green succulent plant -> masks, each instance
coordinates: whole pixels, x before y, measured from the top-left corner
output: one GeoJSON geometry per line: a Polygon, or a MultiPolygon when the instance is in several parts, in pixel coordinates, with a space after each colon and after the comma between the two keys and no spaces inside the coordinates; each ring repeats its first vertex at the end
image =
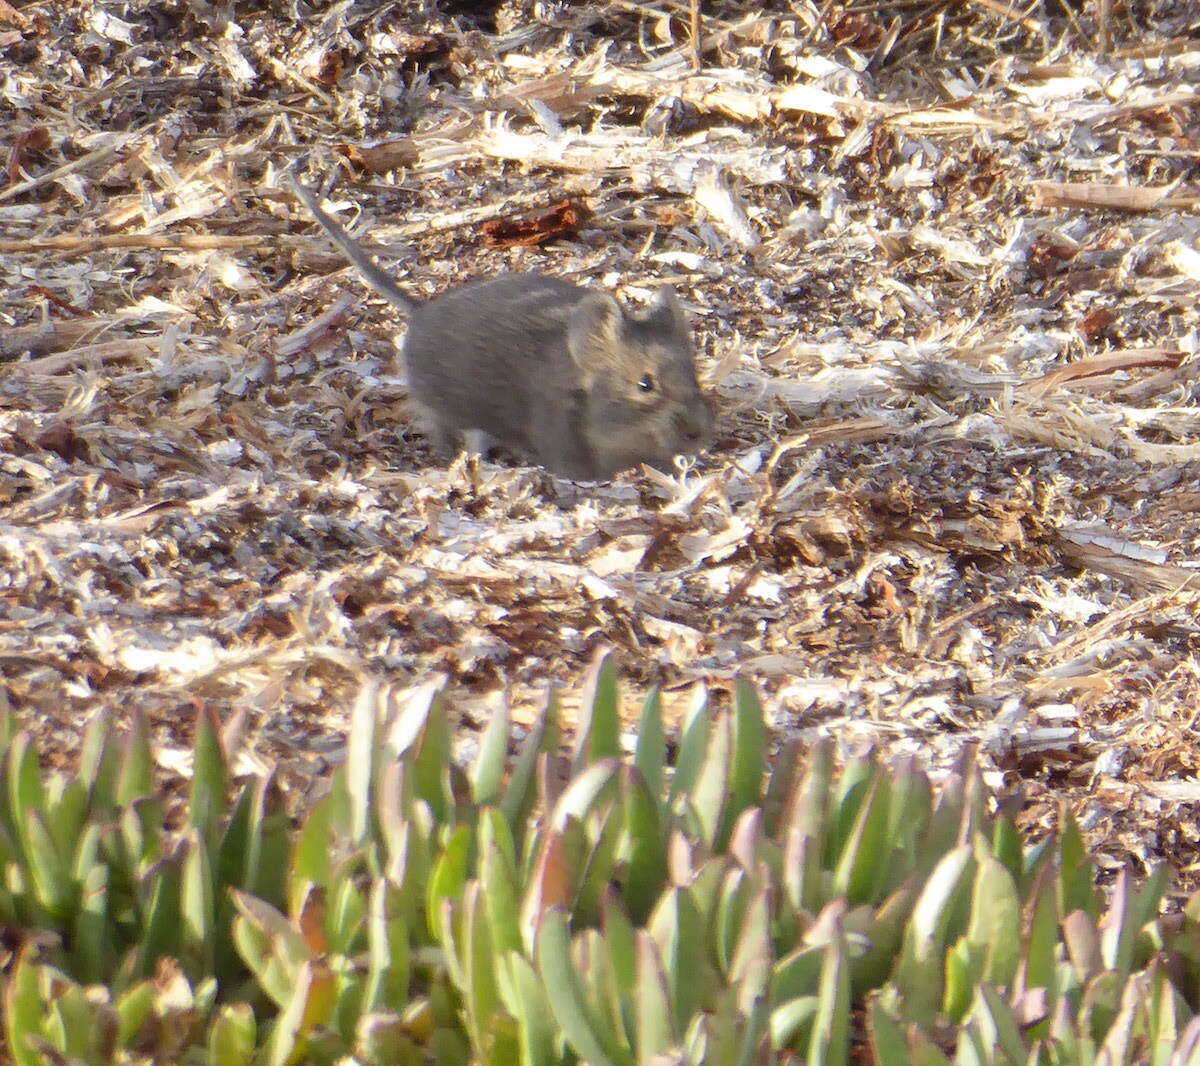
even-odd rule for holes
{"type": "Polygon", "coordinates": [[[1200,899],[1172,917],[1158,913],[1168,879],[1160,871],[1138,887],[1124,874],[1103,901],[1076,826],[1064,811],[1059,837],[1031,846],[997,814],[969,757],[937,789],[911,759],[888,766],[865,754],[837,767],[829,744],[771,746],[755,690],[738,682],[726,707],[699,693],[682,723],[674,765],[669,767],[660,700],[653,692],[642,703],[631,754],[623,750],[616,664],[604,654],[591,667],[571,758],[560,756],[559,704],[553,695],[521,738],[503,707],[488,725],[469,768],[454,764],[445,693],[431,683],[389,715],[377,690],[365,689],[353,709],[345,762],[325,795],[294,824],[270,775],[235,784],[213,715],[199,714],[182,823],[153,780],[154,755],[145,725],[136,715],[122,738],[103,717],[89,726],[76,779],[42,772],[34,744],[9,712],[0,718],[0,927],[20,945],[0,980],[4,1051],[17,1066],[171,1061],[219,1066],[343,1063],[527,1066],[795,1063],[840,1066],[867,1053],[880,1065],[1200,1066],[1200,899]]]}

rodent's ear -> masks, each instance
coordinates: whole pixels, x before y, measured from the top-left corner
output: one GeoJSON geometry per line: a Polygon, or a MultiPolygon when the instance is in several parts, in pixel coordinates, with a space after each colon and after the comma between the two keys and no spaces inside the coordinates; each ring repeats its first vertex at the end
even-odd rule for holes
{"type": "Polygon", "coordinates": [[[665,285],[658,288],[654,301],[645,320],[648,323],[668,331],[677,336],[688,336],[689,325],[686,313],[678,300],[672,287],[665,285]]]}
{"type": "Polygon", "coordinates": [[[600,292],[590,292],[572,310],[568,335],[568,344],[571,356],[581,370],[587,371],[595,368],[598,362],[611,362],[612,357],[621,350],[623,341],[624,311],[613,296],[600,292]]]}

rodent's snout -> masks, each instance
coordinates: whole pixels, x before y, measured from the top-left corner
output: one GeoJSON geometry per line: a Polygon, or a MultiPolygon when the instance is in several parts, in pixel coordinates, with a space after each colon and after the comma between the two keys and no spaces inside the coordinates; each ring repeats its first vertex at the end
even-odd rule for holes
{"type": "Polygon", "coordinates": [[[698,446],[702,445],[710,439],[713,433],[715,419],[711,408],[707,403],[698,410],[678,412],[675,419],[675,425],[680,437],[698,446]]]}

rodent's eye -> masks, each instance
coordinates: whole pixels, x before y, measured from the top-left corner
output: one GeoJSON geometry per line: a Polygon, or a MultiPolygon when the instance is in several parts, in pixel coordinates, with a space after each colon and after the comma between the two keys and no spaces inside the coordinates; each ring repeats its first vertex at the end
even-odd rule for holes
{"type": "Polygon", "coordinates": [[[639,390],[645,393],[649,393],[654,391],[656,387],[656,382],[653,375],[646,373],[638,380],[638,386],[639,390]]]}

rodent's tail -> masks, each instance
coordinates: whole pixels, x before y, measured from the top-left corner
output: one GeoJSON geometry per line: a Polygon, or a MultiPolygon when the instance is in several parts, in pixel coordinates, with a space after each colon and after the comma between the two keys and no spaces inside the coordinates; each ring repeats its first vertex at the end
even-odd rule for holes
{"type": "Polygon", "coordinates": [[[407,294],[342,227],[321,208],[315,196],[300,184],[292,174],[285,172],[284,177],[291,189],[371,287],[382,296],[402,311],[410,313],[416,309],[419,302],[407,294]]]}

